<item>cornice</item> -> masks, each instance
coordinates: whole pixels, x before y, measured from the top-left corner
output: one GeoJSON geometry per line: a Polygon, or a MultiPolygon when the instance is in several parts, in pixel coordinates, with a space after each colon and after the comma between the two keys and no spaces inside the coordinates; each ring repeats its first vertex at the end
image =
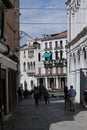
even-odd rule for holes
{"type": "Polygon", "coordinates": [[[84,27],[86,28],[82,28],[84,29],[79,33],[77,35],[72,41],[67,44],[69,45],[66,45],[67,48],[73,45],[77,42],[87,34],[87,27],[84,27]]]}

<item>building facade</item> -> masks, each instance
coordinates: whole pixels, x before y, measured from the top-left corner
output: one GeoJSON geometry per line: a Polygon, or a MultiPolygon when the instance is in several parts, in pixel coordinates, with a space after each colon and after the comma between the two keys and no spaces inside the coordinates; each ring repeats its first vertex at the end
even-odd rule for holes
{"type": "Polygon", "coordinates": [[[87,16],[86,18],[87,10],[86,8],[87,2],[86,0],[67,0],[66,5],[67,5],[68,13],[67,11],[68,21],[68,37],[67,54],[67,58],[68,60],[67,65],[68,71],[67,76],[68,86],[73,85],[77,92],[76,100],[78,103],[82,103],[83,101],[83,92],[85,87],[87,87],[87,23],[87,16]]]}
{"type": "Polygon", "coordinates": [[[27,46],[21,48],[20,51],[20,55],[21,61],[20,59],[21,71],[20,69],[21,74],[20,83],[22,83],[24,87],[24,81],[26,80],[28,85],[28,89],[29,87],[30,89],[34,87],[34,85],[36,86],[40,86],[44,85],[48,90],[48,88],[57,89],[63,89],[64,87],[67,83],[67,76],[66,72],[67,68],[66,57],[66,48],[65,48],[67,41],[67,31],[63,31],[65,32],[57,33],[59,34],[46,35],[43,37],[39,39],[37,37],[36,41],[38,42],[28,42],[27,46]],[[32,56],[30,55],[32,57],[28,57],[29,52],[31,52],[32,56]],[[26,71],[24,72],[25,67],[25,63],[26,63],[26,67],[28,71],[26,71]],[[26,58],[23,58],[23,56],[26,52],[26,58]],[[36,43],[37,45],[34,44],[32,43],[36,43]],[[33,46],[30,46],[31,45],[33,46]],[[25,78],[26,77],[28,78],[25,78]]]}
{"type": "MultiPolygon", "coordinates": [[[[37,49],[39,53],[40,48],[40,44],[38,44],[38,46],[33,43],[35,43],[35,39],[29,39],[26,45],[23,45],[20,49],[20,83],[23,87],[24,90],[27,86],[28,91],[29,90],[32,90],[33,89],[36,84],[37,86],[37,80],[35,76],[36,72],[36,63],[37,65],[36,61],[37,55],[37,49]]],[[[37,42],[36,43],[37,45],[37,42]]]]}
{"type": "Polygon", "coordinates": [[[19,21],[19,15],[18,17],[19,11],[20,10],[15,10],[16,7],[19,8],[19,0],[0,0],[0,108],[3,112],[3,116],[4,118],[7,117],[14,111],[16,103],[16,93],[17,85],[19,81],[17,81],[18,73],[18,68],[17,68],[19,60],[18,53],[19,43],[18,34],[16,34],[16,30],[20,29],[19,28],[19,22],[16,21],[19,21]]]}

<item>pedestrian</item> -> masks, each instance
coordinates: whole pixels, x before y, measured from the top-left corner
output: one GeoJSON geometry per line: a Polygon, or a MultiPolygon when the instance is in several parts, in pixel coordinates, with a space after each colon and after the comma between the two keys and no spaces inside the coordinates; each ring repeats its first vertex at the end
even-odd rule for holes
{"type": "Polygon", "coordinates": [[[87,107],[87,89],[86,87],[83,94],[84,98],[84,103],[86,109],[87,107]]]}
{"type": "Polygon", "coordinates": [[[68,87],[66,86],[64,86],[64,94],[65,106],[66,109],[66,106],[70,105],[69,104],[68,91],[68,87]]]}
{"type": "Polygon", "coordinates": [[[22,92],[21,87],[19,87],[17,93],[18,91],[18,98],[20,102],[22,99],[22,92]]]}
{"type": "Polygon", "coordinates": [[[44,86],[42,85],[40,86],[39,87],[39,98],[40,102],[43,102],[44,98],[44,86]]]}
{"type": "Polygon", "coordinates": [[[44,89],[44,98],[45,104],[49,103],[49,94],[47,90],[46,89],[45,87],[44,89]]]}
{"type": "Polygon", "coordinates": [[[27,88],[25,88],[24,93],[24,99],[27,99],[29,94],[29,92],[27,88]]]}
{"type": "Polygon", "coordinates": [[[74,113],[75,109],[74,107],[76,106],[74,106],[75,102],[76,90],[72,88],[74,87],[71,85],[69,90],[68,90],[69,102],[70,100],[69,107],[70,111],[73,111],[74,113]]]}
{"type": "Polygon", "coordinates": [[[39,88],[35,86],[33,92],[34,93],[35,105],[38,105],[39,95],[39,88]]]}

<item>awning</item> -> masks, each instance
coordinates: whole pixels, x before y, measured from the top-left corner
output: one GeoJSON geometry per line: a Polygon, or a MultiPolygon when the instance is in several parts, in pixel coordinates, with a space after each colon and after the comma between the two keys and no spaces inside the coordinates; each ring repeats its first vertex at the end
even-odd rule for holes
{"type": "Polygon", "coordinates": [[[13,61],[7,57],[2,54],[0,54],[0,62],[2,65],[3,66],[10,68],[14,70],[17,70],[17,63],[13,61]]]}
{"type": "Polygon", "coordinates": [[[43,58],[49,58],[50,57],[52,53],[50,52],[45,52],[42,57],[43,58]]]}

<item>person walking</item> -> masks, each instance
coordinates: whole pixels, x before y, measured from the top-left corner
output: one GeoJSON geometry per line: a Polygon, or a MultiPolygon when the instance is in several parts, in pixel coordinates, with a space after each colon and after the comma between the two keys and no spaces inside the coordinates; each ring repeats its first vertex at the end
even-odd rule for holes
{"type": "Polygon", "coordinates": [[[84,98],[84,103],[86,109],[87,107],[87,89],[86,87],[83,94],[84,98]]]}
{"type": "Polygon", "coordinates": [[[66,86],[64,86],[64,95],[65,105],[65,109],[68,104],[69,99],[68,98],[68,87],[66,86]]]}
{"type": "Polygon", "coordinates": [[[46,106],[48,102],[49,104],[49,94],[47,90],[46,89],[45,87],[44,90],[44,99],[46,106]]]}
{"type": "Polygon", "coordinates": [[[74,111],[73,112],[75,111],[74,104],[75,102],[76,90],[72,88],[74,87],[71,85],[69,90],[68,91],[69,101],[70,101],[69,105],[70,111],[74,111]]]}
{"type": "Polygon", "coordinates": [[[18,98],[20,102],[22,99],[22,91],[20,86],[18,89],[18,98]]]}
{"type": "Polygon", "coordinates": [[[38,105],[39,95],[39,88],[35,86],[34,89],[33,93],[34,93],[35,105],[37,106],[38,105]]]}

